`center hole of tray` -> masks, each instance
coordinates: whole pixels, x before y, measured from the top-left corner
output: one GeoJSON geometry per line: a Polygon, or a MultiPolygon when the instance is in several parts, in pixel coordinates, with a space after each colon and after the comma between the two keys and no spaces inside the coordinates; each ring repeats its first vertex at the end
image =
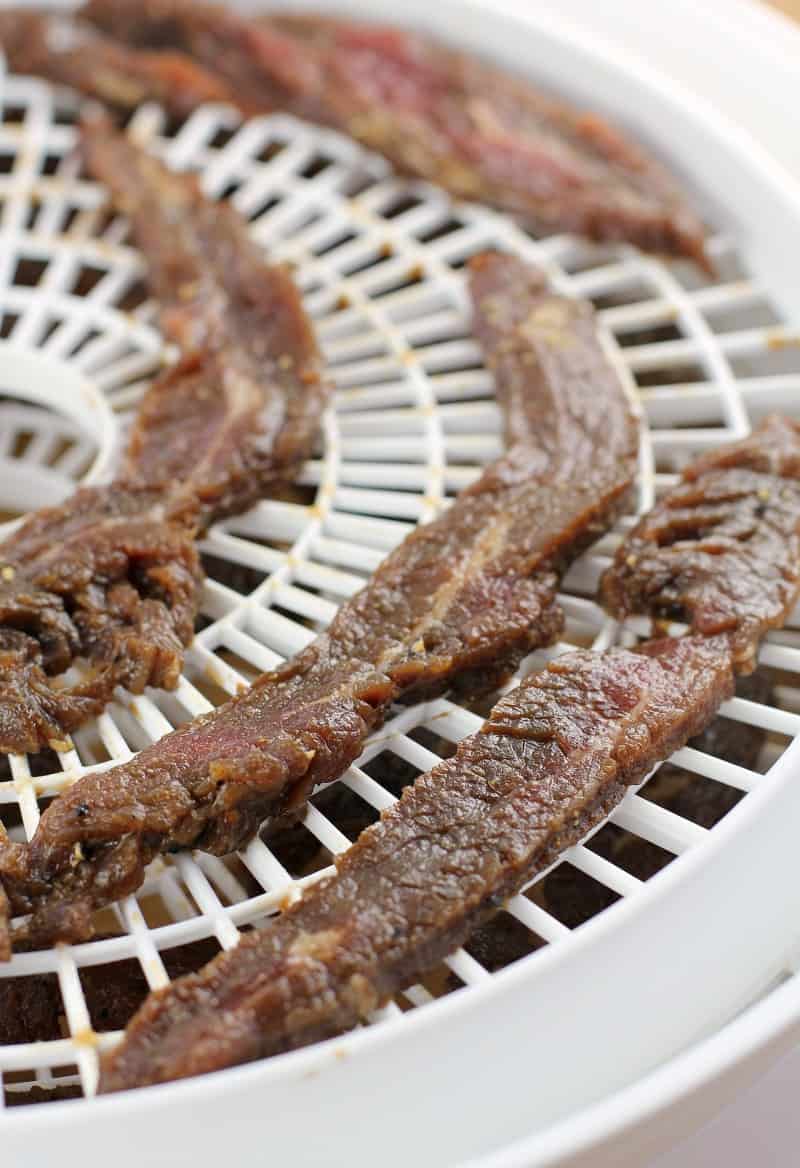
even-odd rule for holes
{"type": "Polygon", "coordinates": [[[88,485],[107,478],[115,450],[116,424],[107,401],[91,382],[68,364],[12,344],[0,342],[0,535],[5,534],[11,523],[31,510],[60,503],[79,485],[88,485]]]}

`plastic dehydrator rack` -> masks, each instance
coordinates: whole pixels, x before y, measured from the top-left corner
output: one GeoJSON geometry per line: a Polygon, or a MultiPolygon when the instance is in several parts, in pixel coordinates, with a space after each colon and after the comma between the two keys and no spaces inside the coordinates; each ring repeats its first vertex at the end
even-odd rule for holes
{"type": "MultiPolygon", "coordinates": [[[[204,107],[176,130],[153,105],[138,110],[130,129],[175,167],[198,169],[209,195],[231,198],[269,254],[293,262],[336,388],[317,453],[294,490],[213,527],[202,544],[208,571],[198,632],[176,692],[119,697],[97,721],[37,758],[9,755],[0,768],[0,815],[17,839],[34,833],[42,804],[91,768],[109,768],[189,717],[204,712],[307,643],[413,525],[431,517],[500,450],[499,419],[470,325],[461,265],[486,247],[512,248],[543,266],[559,289],[596,300],[621,369],[637,383],[646,429],[638,504],[644,510],[694,454],[741,435],[769,409],[800,413],[800,330],[779,269],[800,246],[800,210],[791,187],[746,141],[704,111],[581,36],[453,1],[430,10],[415,0],[403,17],[494,54],[629,122],[690,172],[718,229],[709,246],[719,275],[710,282],[685,263],[666,264],[626,247],[593,247],[565,234],[536,240],[503,216],[394,176],[384,162],[337,135],[278,115],[242,123],[227,108],[204,107]]],[[[562,858],[583,889],[580,928],[570,928],[534,886],[505,906],[517,949],[502,970],[490,970],[469,947],[453,956],[439,978],[404,993],[365,1029],[338,1040],[218,1076],[95,1101],[98,1050],[115,1036],[94,1033],[84,990],[85,970],[131,958],[152,989],[167,983],[163,956],[176,946],[210,937],[225,949],[329,870],[301,871],[260,837],[231,861],[187,853],[154,862],[142,890],[108,914],[109,939],[16,955],[0,978],[56,978],[65,1030],[57,1041],[0,1045],[0,1104],[23,1103],[0,1117],[0,1144],[9,1163],[40,1165],[74,1153],[83,1165],[140,1163],[136,1125],[144,1123],[163,1163],[209,1165],[236,1148],[283,1164],[458,1164],[563,1121],[559,1156],[571,1146],[564,1119],[639,1078],[731,1018],[777,984],[791,967],[800,887],[794,817],[800,814],[795,736],[800,732],[800,617],[797,612],[784,631],[769,635],[759,657],[774,684],[768,701],[734,698],[722,707],[725,717],[766,732],[753,770],[686,747],[673,760],[703,785],[720,784],[744,796],[711,831],[659,805],[646,789],[630,793],[610,817],[615,828],[661,848],[665,869],[647,882],[604,858],[586,840],[562,858]],[[66,1086],[85,1099],[23,1106],[66,1086]]],[[[149,379],[168,358],[142,285],[144,266],[101,188],[82,175],[73,151],[75,103],[39,81],[6,76],[0,91],[0,510],[4,522],[109,475],[128,417],[149,379]]],[[[480,725],[481,717],[448,699],[395,712],[342,781],[351,794],[346,821],[327,803],[309,807],[303,830],[332,858],[393,799],[385,775],[411,777],[437,763],[440,751],[480,725]]],[[[523,673],[573,644],[604,647],[626,636],[594,603],[595,584],[629,518],[568,573],[561,597],[568,619],[562,642],[524,662],[523,673]]],[[[532,1151],[507,1163],[555,1163],[552,1143],[532,1151]]],[[[370,5],[370,16],[390,13],[383,1],[370,5]]]]}

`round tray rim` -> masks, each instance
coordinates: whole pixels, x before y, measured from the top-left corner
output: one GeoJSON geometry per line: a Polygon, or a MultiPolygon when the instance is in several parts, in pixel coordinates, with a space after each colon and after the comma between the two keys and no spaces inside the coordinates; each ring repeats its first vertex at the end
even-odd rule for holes
{"type": "MultiPolygon", "coordinates": [[[[249,1092],[251,1100],[277,1078],[310,1076],[343,1060],[343,1046],[349,1062],[360,1053],[390,1047],[401,1030],[411,1041],[415,1028],[428,1030],[480,1010],[487,1000],[504,997],[529,978],[524,961],[464,995],[455,995],[416,1015],[271,1060],[204,1078],[93,1101],[75,1109],[64,1103],[50,1104],[39,1123],[29,1113],[7,1114],[1,1119],[8,1153],[14,1156],[14,1137],[46,1129],[53,1139],[77,1137],[82,1118],[113,1117],[132,1123],[156,1111],[169,1124],[167,1109],[187,1104],[219,1108],[231,1096],[249,1092]]],[[[658,1107],[657,1092],[663,1090],[663,1107],[697,1089],[747,1053],[765,1045],[795,1023],[800,1006],[800,988],[792,982],[687,1055],[677,1057],[631,1087],[504,1151],[468,1163],[483,1168],[561,1162],[566,1154],[598,1142],[658,1107]]],[[[545,26],[544,18],[509,0],[447,0],[440,5],[442,13],[466,12],[482,19],[501,17],[512,28],[535,30],[540,37],[578,55],[595,59],[653,93],[680,118],[693,120],[746,165],[759,171],[760,178],[800,223],[800,184],[752,138],[700,99],[686,93],[648,65],[616,47],[601,43],[562,22],[545,26]]],[[[581,951],[593,948],[600,936],[634,931],[641,916],[659,911],[657,907],[749,829],[750,821],[767,807],[778,803],[791,785],[800,745],[790,745],[760,790],[753,792],[739,812],[733,811],[702,849],[657,877],[635,899],[603,914],[552,951],[537,956],[537,967],[580,960],[581,951]]],[[[26,1143],[27,1154],[36,1152],[26,1143]]]]}

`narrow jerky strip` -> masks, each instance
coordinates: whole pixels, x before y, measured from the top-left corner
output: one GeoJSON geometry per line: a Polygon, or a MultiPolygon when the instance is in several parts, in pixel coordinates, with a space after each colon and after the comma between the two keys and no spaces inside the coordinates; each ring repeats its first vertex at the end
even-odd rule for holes
{"type": "Polygon", "coordinates": [[[94,908],[138,887],[146,865],[159,852],[194,847],[222,855],[242,845],[266,817],[300,805],[314,787],[340,777],[394,702],[461,688],[473,693],[493,688],[511,674],[527,652],[554,639],[563,620],[555,599],[560,576],[578,554],[608,528],[626,504],[635,471],[638,435],[626,392],[609,358],[590,305],[549,292],[540,272],[512,256],[492,254],[475,261],[470,277],[478,331],[497,380],[498,400],[506,415],[510,449],[438,519],[417,528],[382,564],[362,591],[342,606],[328,630],[283,667],[258,679],[249,692],[173,732],[126,764],[101,775],[86,775],[47,809],[29,849],[0,857],[0,872],[16,912],[33,914],[20,929],[20,939],[86,935],[94,908]]]}

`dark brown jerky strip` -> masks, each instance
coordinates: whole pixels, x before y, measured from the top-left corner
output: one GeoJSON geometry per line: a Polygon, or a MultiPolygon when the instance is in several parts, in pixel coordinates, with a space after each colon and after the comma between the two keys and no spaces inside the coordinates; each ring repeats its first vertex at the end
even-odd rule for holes
{"type": "Polygon", "coordinates": [[[134,236],[147,261],[148,281],[159,303],[162,331],[187,355],[181,382],[156,381],[141,405],[122,477],[150,485],[179,483],[200,504],[202,521],[244,509],[258,499],[273,481],[291,476],[310,453],[327,395],[315,336],[295,285],[284,265],[269,265],[238,214],[227,204],[205,199],[194,176],[173,172],[100,117],[84,123],[81,146],[89,172],[109,188],[116,203],[130,217],[134,236]]]}
{"type": "Polygon", "coordinates": [[[193,537],[197,527],[196,509],[191,506],[167,512],[162,490],[113,484],[107,487],[80,489],[65,504],[32,514],[0,547],[0,751],[33,751],[61,737],[104,708],[119,684],[138,694],[148,685],[173,688],[180,675],[184,647],[192,638],[201,572],[193,537]],[[68,684],[60,677],[79,658],[89,665],[85,679],[68,684]]]}
{"type": "MultiPolygon", "coordinates": [[[[668,761],[660,767],[639,792],[643,798],[706,829],[714,827],[745,797],[744,792],[668,761]]],[[[531,898],[570,928],[576,927],[618,899],[617,895],[567,862],[559,865],[535,885],[531,898]]],[[[586,843],[589,849],[641,880],[647,880],[668,865],[674,858],[669,852],[640,836],[608,823],[586,843]]],[[[767,732],[761,728],[718,715],[703,733],[689,740],[689,746],[701,752],[750,770],[757,769],[759,755],[767,738],[767,732]]],[[[770,705],[773,697],[771,681],[763,670],[747,676],[737,678],[735,696],[770,705]]],[[[328,861],[327,856],[315,866],[323,868],[328,861]]]]}
{"type": "Polygon", "coordinates": [[[299,804],[314,786],[336,779],[361,752],[367,736],[397,698],[436,694],[456,685],[488,689],[510,673],[528,651],[555,638],[563,620],[554,600],[560,574],[578,553],[604,531],[624,506],[635,471],[637,432],[623,387],[608,361],[590,305],[549,293],[539,272],[511,256],[489,255],[473,263],[472,280],[478,331],[498,380],[498,399],[506,412],[511,448],[437,520],[416,529],[382,564],[365,588],[340,609],[328,631],[280,669],[261,677],[249,692],[167,736],[123,766],[106,773],[86,776],[47,809],[29,849],[9,848],[0,858],[0,873],[16,913],[35,912],[18,936],[48,938],[87,934],[92,909],[138,887],[146,863],[158,853],[192,846],[223,854],[241,845],[267,816],[299,804]]]}
{"type": "Polygon", "coordinates": [[[125,461],[113,485],[78,492],[62,506],[34,513],[0,549],[0,750],[32,751],[64,735],[104,708],[118,684],[137,694],[149,685],[173,689],[179,680],[184,648],[191,640],[201,574],[193,537],[212,518],[247,507],[280,477],[289,476],[310,451],[326,395],[313,330],[286,269],[267,264],[233,209],[204,199],[194,177],[174,174],[99,117],[83,129],[83,148],[90,170],[126,202],[160,302],[163,330],[187,355],[151,385],[139,408],[125,461]],[[88,666],[84,680],[65,682],[61,676],[78,659],[88,666]]]}
{"type": "Polygon", "coordinates": [[[121,42],[102,34],[89,23],[65,14],[33,12],[29,10],[12,8],[0,10],[0,44],[11,71],[41,76],[55,83],[78,89],[116,108],[131,109],[148,100],[158,100],[178,118],[184,118],[204,102],[232,102],[230,91],[219,75],[208,72],[185,55],[173,52],[132,51],[121,42]]]}
{"type": "MultiPolygon", "coordinates": [[[[667,761],[640,791],[643,797],[707,829],[715,826],[744,796],[744,792],[667,761]]],[[[566,862],[538,882],[531,896],[571,928],[616,900],[617,895],[566,862]]],[[[688,745],[701,752],[753,771],[768,734],[761,728],[718,715],[703,733],[689,740],[688,745]]],[[[670,854],[641,837],[610,824],[591,837],[587,847],[644,881],[671,861],[670,854]]],[[[467,950],[489,970],[501,968],[542,944],[527,929],[505,913],[470,936],[467,950]]],[[[330,853],[296,816],[289,816],[285,825],[274,825],[268,836],[270,850],[297,880],[329,865],[330,853]]],[[[311,802],[352,841],[376,816],[346,784],[335,783],[315,794],[311,802]]],[[[395,796],[416,777],[416,769],[393,754],[385,754],[366,768],[395,796]]],[[[770,705],[773,688],[764,669],[737,680],[735,696],[770,705]]],[[[425,744],[445,758],[456,750],[446,739],[435,738],[425,744]]],[[[445,971],[443,978],[453,986],[458,980],[445,971]]],[[[432,990],[432,982],[427,978],[423,984],[432,990]]]]}
{"type": "Polygon", "coordinates": [[[102,1090],[110,1091],[202,1073],[305,1045],[352,1028],[398,992],[424,975],[565,848],[575,843],[619,801],[626,789],[706,725],[721,702],[733,692],[733,672],[727,639],[686,638],[650,643],[643,653],[575,651],[557,659],[502,700],[479,732],[461,743],[456,754],[405,790],[401,799],[338,860],[336,875],[311,888],[301,901],[267,928],[242,939],[238,948],[215,959],[206,969],[152,995],[130,1025],[124,1042],[103,1060],[102,1090]]]}
{"type": "Polygon", "coordinates": [[[628,240],[647,249],[688,256],[707,268],[703,228],[665,168],[601,118],[536,90],[531,84],[479,60],[402,29],[317,16],[273,16],[252,20],[226,7],[183,0],[91,0],[84,12],[100,27],[133,45],[180,49],[220,76],[235,92],[244,110],[281,108],[337,128],[385,155],[401,170],[437,183],[457,196],[492,203],[531,219],[544,231],[573,230],[596,240],[628,240]]]}
{"type": "Polygon", "coordinates": [[[602,582],[602,595],[609,610],[620,619],[638,612],[659,619],[687,620],[698,634],[731,633],[738,672],[752,671],[759,642],[768,629],[781,627],[800,595],[800,424],[774,414],[763,421],[749,437],[702,456],[686,469],[678,486],[666,494],[627,536],[602,582]]]}

